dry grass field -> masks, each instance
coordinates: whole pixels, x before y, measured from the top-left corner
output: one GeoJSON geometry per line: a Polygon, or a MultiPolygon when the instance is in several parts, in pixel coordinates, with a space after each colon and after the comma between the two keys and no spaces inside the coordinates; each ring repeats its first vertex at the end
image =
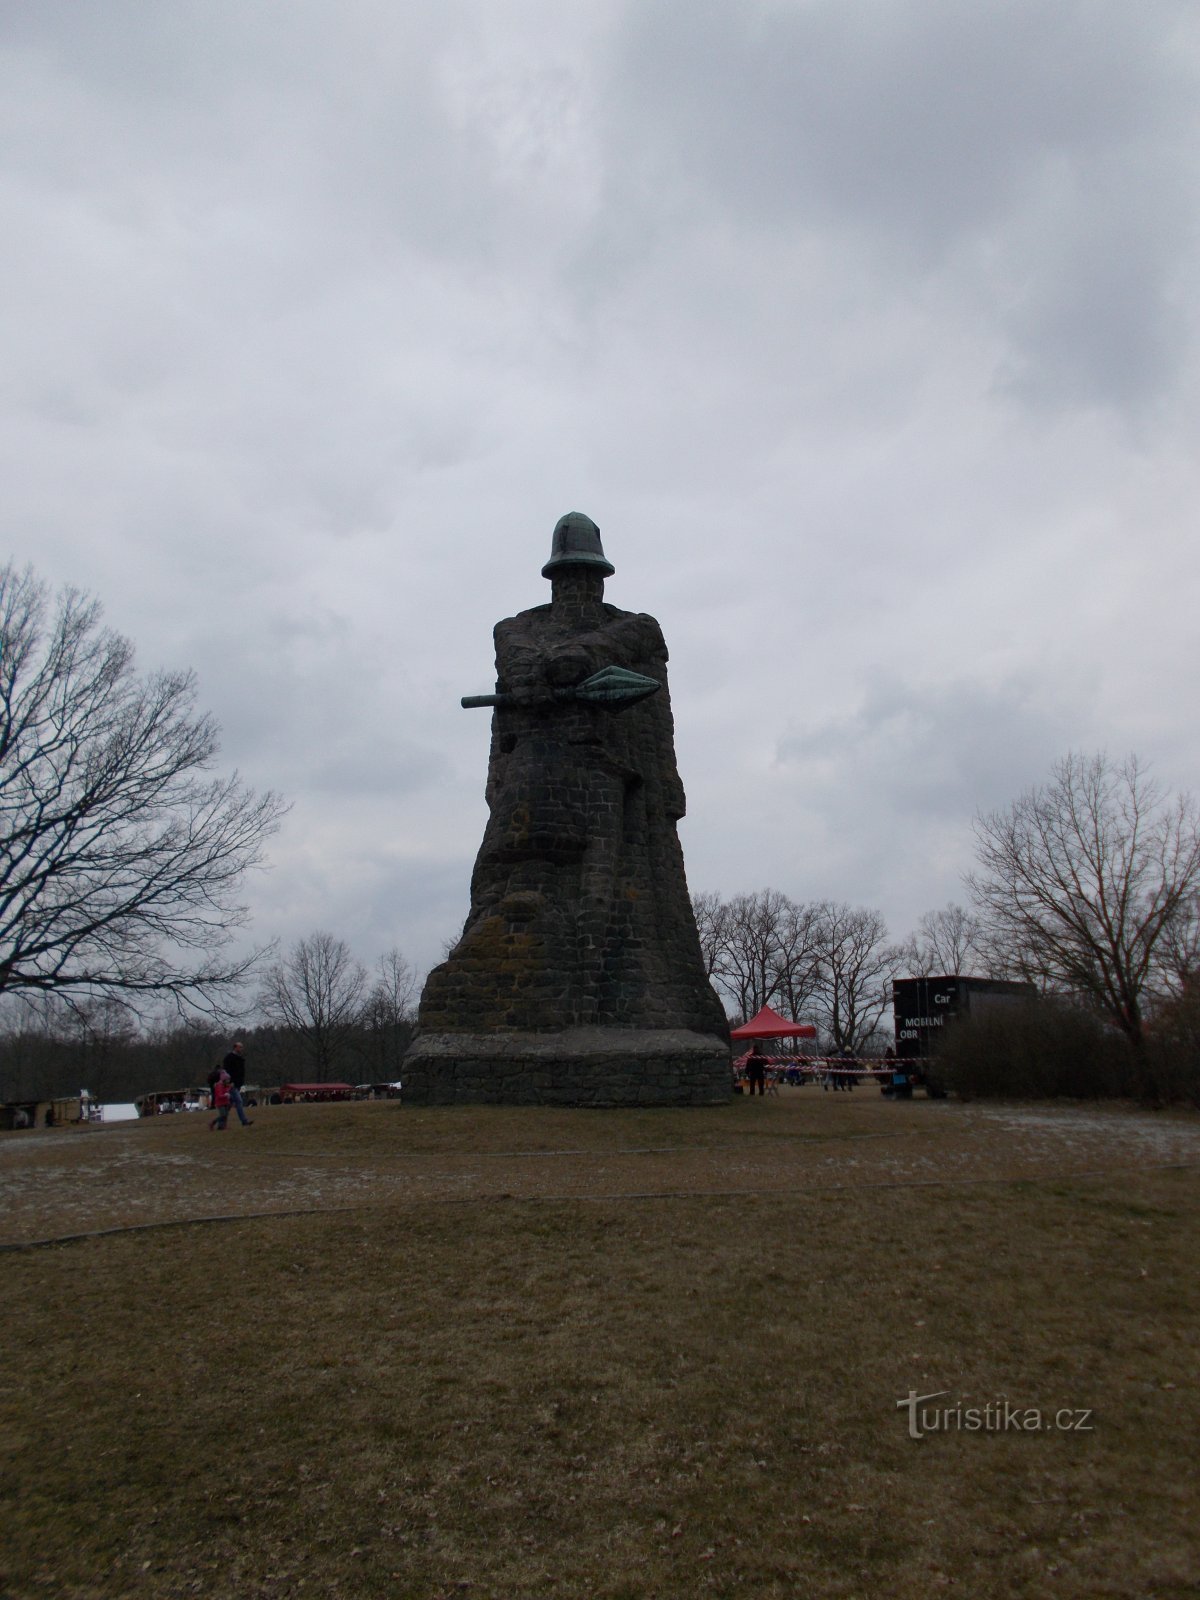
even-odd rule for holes
{"type": "Polygon", "coordinates": [[[582,1112],[530,1109],[406,1109],[395,1103],[261,1108],[252,1128],[210,1134],[203,1114],[130,1125],[0,1135],[4,1371],[0,1405],[0,1597],[262,1597],[669,1597],[1182,1596],[1200,1593],[1197,1215],[1200,1211],[1200,1118],[1110,1108],[892,1104],[873,1093],[825,1094],[812,1087],[710,1111],[582,1112]],[[938,1395],[910,1437],[908,1394],[938,1395]]]}

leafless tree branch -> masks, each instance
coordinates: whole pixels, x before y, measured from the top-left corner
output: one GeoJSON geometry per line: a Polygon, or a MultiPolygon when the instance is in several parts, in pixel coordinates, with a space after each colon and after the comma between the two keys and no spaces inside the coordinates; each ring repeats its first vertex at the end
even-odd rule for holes
{"type": "Polygon", "coordinates": [[[324,931],[318,931],[294,944],[285,958],[268,970],[258,1004],[265,1018],[295,1034],[308,1049],[315,1082],[330,1080],[340,1052],[359,1019],[367,972],[353,956],[345,942],[324,931]]]}
{"type": "Polygon", "coordinates": [[[1056,765],[1048,783],[1023,795],[1006,810],[979,817],[976,824],[978,871],[968,879],[987,935],[1010,954],[1013,969],[1047,987],[1087,1001],[1138,1046],[1142,1042],[1147,1004],[1170,987],[1172,956],[1187,946],[1186,924],[1200,884],[1200,822],[1190,796],[1169,797],[1130,757],[1117,766],[1102,754],[1091,758],[1072,753],[1056,765]]]}
{"type": "Polygon", "coordinates": [[[248,915],[237,897],[243,875],[258,864],[285,808],[276,794],[255,795],[237,779],[206,777],[219,749],[216,725],[196,709],[192,673],[136,674],[130,641],[102,627],[99,604],[73,590],[62,591],[52,612],[45,584],[10,564],[0,569],[0,991],[120,998],[135,1007],[142,997],[171,994],[181,1002],[206,1005],[243,982],[257,955],[229,956],[229,945],[248,915]]]}

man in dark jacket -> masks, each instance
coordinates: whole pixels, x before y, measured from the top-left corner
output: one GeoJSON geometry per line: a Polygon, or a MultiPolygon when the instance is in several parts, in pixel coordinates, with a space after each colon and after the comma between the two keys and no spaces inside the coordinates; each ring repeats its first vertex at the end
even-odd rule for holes
{"type": "Polygon", "coordinates": [[[243,1126],[251,1126],[251,1120],[246,1116],[242,1093],[245,1082],[244,1046],[240,1041],[234,1043],[232,1049],[226,1056],[222,1064],[231,1079],[230,1102],[243,1126]]]}
{"type": "Polygon", "coordinates": [[[758,1043],[753,1041],[746,1063],[746,1071],[748,1082],[748,1092],[752,1097],[756,1092],[761,1096],[765,1094],[765,1083],[766,1059],[758,1043]]]}

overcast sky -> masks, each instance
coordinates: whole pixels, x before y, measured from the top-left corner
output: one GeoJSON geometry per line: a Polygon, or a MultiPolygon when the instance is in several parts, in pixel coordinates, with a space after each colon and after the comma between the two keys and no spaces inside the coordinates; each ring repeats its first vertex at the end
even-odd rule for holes
{"type": "Polygon", "coordinates": [[[963,891],[974,814],[1010,801],[1069,750],[1137,752],[1168,787],[1200,789],[1195,666],[1200,584],[1197,331],[1200,12],[1179,0],[233,0],[13,0],[0,6],[0,302],[4,551],[50,580],[91,590],[147,668],[192,666],[223,733],[223,763],[293,802],[266,873],[248,886],[261,940],[330,929],[369,964],[393,944],[424,968],[460,928],[483,824],[489,713],[459,709],[459,696],[493,687],[492,624],[550,596],[540,572],[558,516],[577,508],[601,524],[612,604],[658,616],[668,640],[689,884],[728,895],[764,887],[880,908],[896,938],[963,891]]]}

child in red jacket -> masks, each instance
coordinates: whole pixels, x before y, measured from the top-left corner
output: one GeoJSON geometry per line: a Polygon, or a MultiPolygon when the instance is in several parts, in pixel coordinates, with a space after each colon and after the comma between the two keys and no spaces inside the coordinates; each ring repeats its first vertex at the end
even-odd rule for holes
{"type": "Polygon", "coordinates": [[[209,1130],[225,1131],[231,1102],[231,1079],[229,1074],[221,1067],[213,1085],[212,1094],[212,1105],[217,1114],[210,1122],[209,1130]]]}

